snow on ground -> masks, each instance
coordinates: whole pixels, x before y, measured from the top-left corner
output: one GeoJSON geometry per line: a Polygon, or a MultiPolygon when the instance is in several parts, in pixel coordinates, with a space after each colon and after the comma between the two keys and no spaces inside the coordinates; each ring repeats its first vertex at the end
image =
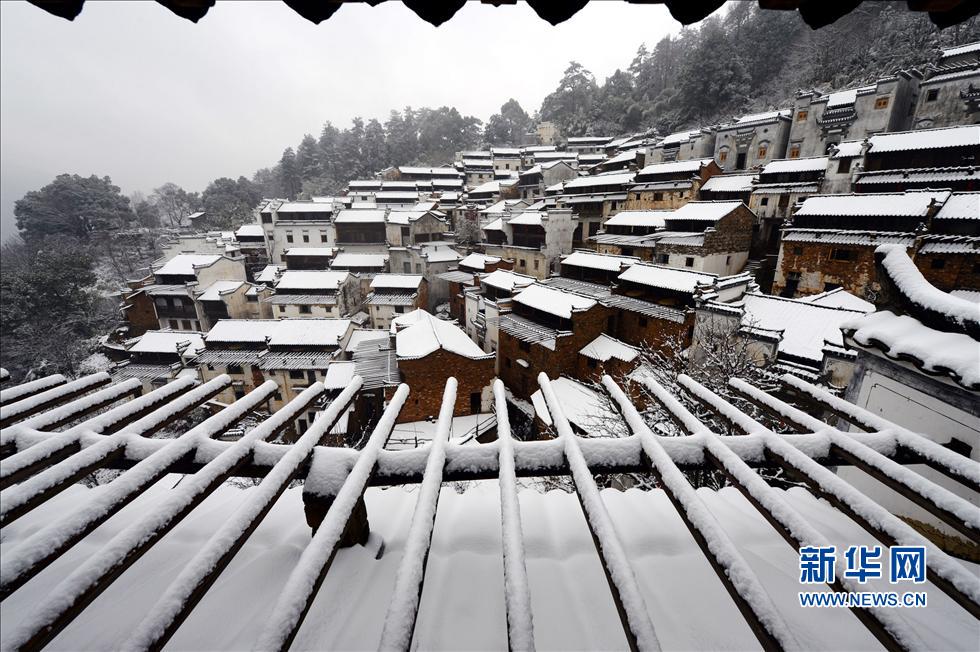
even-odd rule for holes
{"type": "MultiPolygon", "coordinates": [[[[430,421],[421,421],[396,424],[386,446],[387,450],[395,450],[412,449],[432,441],[436,431],[436,420],[430,421]]],[[[479,424],[481,433],[495,423],[495,413],[481,413],[479,414],[454,417],[450,429],[450,441],[455,444],[464,443],[463,438],[471,442],[475,427],[479,424]]]]}
{"type": "MultiPolygon", "coordinates": [[[[758,644],[663,492],[603,490],[602,497],[629,556],[663,649],[758,650],[758,644]]],[[[417,648],[449,650],[505,649],[506,641],[498,493],[495,481],[477,483],[461,495],[449,488],[442,489],[416,633],[417,648]]],[[[625,649],[626,642],[586,524],[575,495],[554,491],[544,494],[526,490],[519,493],[534,619],[535,641],[539,650],[625,649]]],[[[366,495],[372,534],[367,546],[341,549],[294,643],[294,649],[376,649],[419,488],[385,489],[369,489],[366,495]],[[375,559],[383,541],[384,554],[375,559]]],[[[172,640],[169,649],[250,649],[289,573],[311,536],[303,514],[300,488],[288,490],[172,640]]],[[[50,645],[51,650],[106,650],[119,646],[198,547],[253,492],[225,486],[218,490],[100,597],[50,645]]],[[[698,494],[736,544],[803,645],[817,649],[881,649],[848,610],[797,608],[798,556],[734,488],[715,492],[703,489],[698,494]]],[[[181,476],[167,476],[0,605],[4,626],[14,626],[71,570],[123,527],[158,504],[181,476]]],[[[975,649],[980,624],[928,583],[929,608],[899,611],[932,649],[975,649]]],[[[789,502],[837,546],[875,543],[860,527],[799,488],[784,493],[789,502]]],[[[1,553],[102,489],[75,486],[4,529],[1,553]]],[[[889,590],[887,582],[870,582],[869,589],[889,590]]]]}

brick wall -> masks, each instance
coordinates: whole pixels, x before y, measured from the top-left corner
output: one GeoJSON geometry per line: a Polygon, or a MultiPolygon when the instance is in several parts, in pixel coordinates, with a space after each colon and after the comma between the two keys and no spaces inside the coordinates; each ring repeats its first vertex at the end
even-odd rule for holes
{"type": "Polygon", "coordinates": [[[419,421],[438,416],[447,377],[454,376],[458,382],[454,416],[461,416],[473,414],[471,407],[471,394],[483,394],[483,389],[491,384],[494,378],[494,358],[475,360],[440,349],[422,358],[411,360],[399,360],[399,368],[404,382],[410,386],[411,392],[398,418],[398,423],[419,421]]]}
{"type": "Polygon", "coordinates": [[[875,279],[874,256],[875,246],[849,245],[809,242],[783,242],[780,248],[779,264],[772,288],[772,294],[779,295],[785,290],[790,273],[799,273],[801,278],[794,296],[804,296],[824,292],[826,283],[835,284],[858,296],[865,296],[866,289],[878,290],[875,279]],[[836,249],[850,251],[852,258],[848,260],[836,260],[831,258],[832,251],[836,249]]]}
{"type": "Polygon", "coordinates": [[[915,256],[915,263],[926,279],[938,288],[947,292],[956,289],[980,290],[980,256],[973,254],[924,254],[920,253],[915,256]],[[940,263],[942,267],[933,267],[940,263]]]}
{"type": "Polygon", "coordinates": [[[154,330],[159,328],[159,322],[155,309],[153,299],[144,292],[141,292],[125,299],[125,303],[129,306],[125,311],[125,317],[129,327],[127,337],[135,337],[143,334],[148,330],[154,330]]]}

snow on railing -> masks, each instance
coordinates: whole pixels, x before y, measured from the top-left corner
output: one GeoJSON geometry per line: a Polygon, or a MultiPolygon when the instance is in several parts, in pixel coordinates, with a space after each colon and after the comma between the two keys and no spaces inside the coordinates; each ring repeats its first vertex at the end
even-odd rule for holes
{"type": "MultiPolygon", "coordinates": [[[[59,433],[27,426],[60,421],[43,412],[104,383],[97,375],[81,386],[36,387],[20,414],[21,423],[4,430],[4,449],[20,450],[0,464],[4,474],[16,468],[18,484],[0,493],[0,525],[6,525],[95,469],[132,467],[90,496],[86,505],[4,551],[0,564],[0,597],[8,596],[169,471],[190,473],[153,511],[135,520],[68,573],[24,621],[0,633],[2,649],[38,649],[50,641],[126,570],[230,476],[248,472],[264,479],[180,572],[123,646],[127,649],[161,649],[230,563],[292,481],[305,478],[304,500],[323,507],[324,518],[288,578],[257,642],[257,649],[286,649],[291,645],[330,568],[335,553],[363,513],[365,487],[374,484],[422,483],[379,644],[382,649],[410,649],[413,645],[441,487],[445,481],[496,478],[500,489],[504,593],[510,649],[534,650],[534,633],[516,476],[571,475],[628,642],[633,649],[658,649],[659,643],[637,579],[595,482],[596,473],[650,473],[660,484],[757,639],[766,649],[795,649],[801,646],[762,584],[685,476],[683,469],[718,468],[792,547],[827,546],[827,540],[749,465],[778,467],[800,479],[884,543],[926,546],[928,579],[976,617],[980,617],[980,580],[903,522],[820,464],[852,464],[881,477],[965,532],[975,533],[980,521],[977,508],[895,461],[923,461],[968,485],[980,481],[978,464],[791,376],[783,384],[869,431],[847,434],[736,378],[730,383],[737,392],[805,434],[779,436],[691,378],[680,376],[677,382],[690,396],[748,434],[733,436],[714,434],[676,398],[650,378],[643,382],[688,436],[662,437],[651,431],[623,391],[607,376],[602,383],[633,435],[617,439],[583,439],[574,435],[546,375],[538,379],[559,438],[546,441],[512,441],[504,387],[498,379],[493,385],[499,441],[483,445],[447,445],[457,384],[447,381],[434,440],[427,448],[404,451],[383,450],[410,390],[399,386],[362,450],[323,446],[325,438],[362,388],[356,377],[292,445],[267,441],[307,410],[324,390],[317,382],[236,442],[214,440],[277,391],[271,380],[174,440],[153,440],[147,436],[230,385],[226,375],[192,389],[193,381],[177,381],[59,433]]],[[[887,649],[917,649],[925,646],[898,610],[853,607],[854,614],[887,649]]],[[[831,591],[858,592],[863,588],[845,577],[827,582],[831,591]]],[[[90,395],[75,403],[97,403],[90,395]]],[[[52,410],[63,415],[70,404],[52,410]]]]}
{"type": "Polygon", "coordinates": [[[546,374],[542,372],[539,376],[539,384],[560,439],[575,488],[594,539],[607,576],[612,594],[625,625],[624,632],[632,650],[660,650],[660,644],[633,570],[594,480],[582,451],[546,374]]]}
{"type": "Polygon", "coordinates": [[[533,620],[526,566],[520,510],[515,469],[514,453],[504,385],[500,379],[495,379],[493,387],[497,420],[499,451],[499,485],[501,504],[502,543],[506,616],[507,620],[509,649],[534,652],[533,620]]]}
{"type": "Polygon", "coordinates": [[[0,406],[16,401],[28,396],[66,383],[67,379],[62,374],[53,374],[27,383],[0,390],[0,406]]]}
{"type": "Polygon", "coordinates": [[[17,428],[28,428],[36,430],[54,430],[73,420],[111,404],[126,396],[138,397],[142,392],[142,385],[140,379],[132,378],[84,396],[59,407],[49,410],[20,422],[16,423],[17,428]]]}
{"type": "Polygon", "coordinates": [[[107,384],[112,380],[107,372],[100,372],[66,383],[57,385],[40,393],[32,393],[9,403],[0,405],[0,427],[5,427],[17,421],[25,419],[37,413],[78,396],[95,387],[107,384]]]}
{"type": "Polygon", "coordinates": [[[434,436],[431,442],[418,498],[406,542],[405,550],[397,572],[392,597],[385,620],[380,646],[384,650],[410,650],[423,588],[425,571],[438,504],[446,456],[445,452],[452,422],[457,389],[457,380],[451,377],[447,380],[434,436]]]}

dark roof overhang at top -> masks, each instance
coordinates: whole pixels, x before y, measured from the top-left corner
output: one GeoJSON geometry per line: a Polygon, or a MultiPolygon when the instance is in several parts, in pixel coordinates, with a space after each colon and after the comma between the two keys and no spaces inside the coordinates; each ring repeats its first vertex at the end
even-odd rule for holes
{"type": "MultiPolygon", "coordinates": [[[[857,8],[864,0],[841,0],[834,2],[823,0],[759,0],[760,7],[769,10],[797,10],[802,18],[812,29],[818,29],[834,22],[857,8]]],[[[980,5],[973,0],[906,0],[909,11],[927,11],[931,21],[940,28],[952,26],[980,13],[980,5]]],[[[688,25],[704,19],[723,5],[725,0],[624,0],[640,4],[665,4],[673,17],[683,24],[688,25]]],[[[346,2],[365,2],[373,7],[385,0],[283,0],[283,2],[303,17],[317,24],[329,18],[346,2]]],[[[437,26],[452,18],[465,4],[465,0],[403,0],[404,4],[424,20],[437,26]]],[[[555,26],[569,19],[587,4],[589,0],[526,0],[528,5],[543,19],[555,26]]],[[[156,0],[180,17],[196,22],[205,16],[214,4],[214,0],[156,0]]],[[[84,0],[28,0],[32,4],[57,16],[72,20],[83,10],[84,0]]],[[[480,0],[495,6],[515,4],[517,0],[480,0]]]]}

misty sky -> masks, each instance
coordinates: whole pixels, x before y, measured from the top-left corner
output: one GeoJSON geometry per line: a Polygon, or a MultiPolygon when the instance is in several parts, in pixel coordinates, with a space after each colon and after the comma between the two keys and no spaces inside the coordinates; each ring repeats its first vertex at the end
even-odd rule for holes
{"type": "Polygon", "coordinates": [[[306,131],[317,136],[326,119],[344,128],[354,116],[385,118],[391,108],[450,105],[485,120],[512,96],[530,113],[555,86],[569,60],[575,59],[594,72],[599,80],[628,65],[641,42],[650,45],[681,27],[661,5],[636,5],[623,2],[593,2],[568,21],[554,28],[523,4],[497,7],[471,2],[439,29],[427,24],[399,2],[347,5],[317,27],[281,3],[219,3],[196,25],[154,3],[90,2],[72,23],[23,2],[0,2],[0,223],[5,237],[13,231],[13,201],[64,172],[107,175],[128,194],[170,181],[200,192],[214,177],[247,175],[276,161],[286,146],[295,146],[306,131]]]}

